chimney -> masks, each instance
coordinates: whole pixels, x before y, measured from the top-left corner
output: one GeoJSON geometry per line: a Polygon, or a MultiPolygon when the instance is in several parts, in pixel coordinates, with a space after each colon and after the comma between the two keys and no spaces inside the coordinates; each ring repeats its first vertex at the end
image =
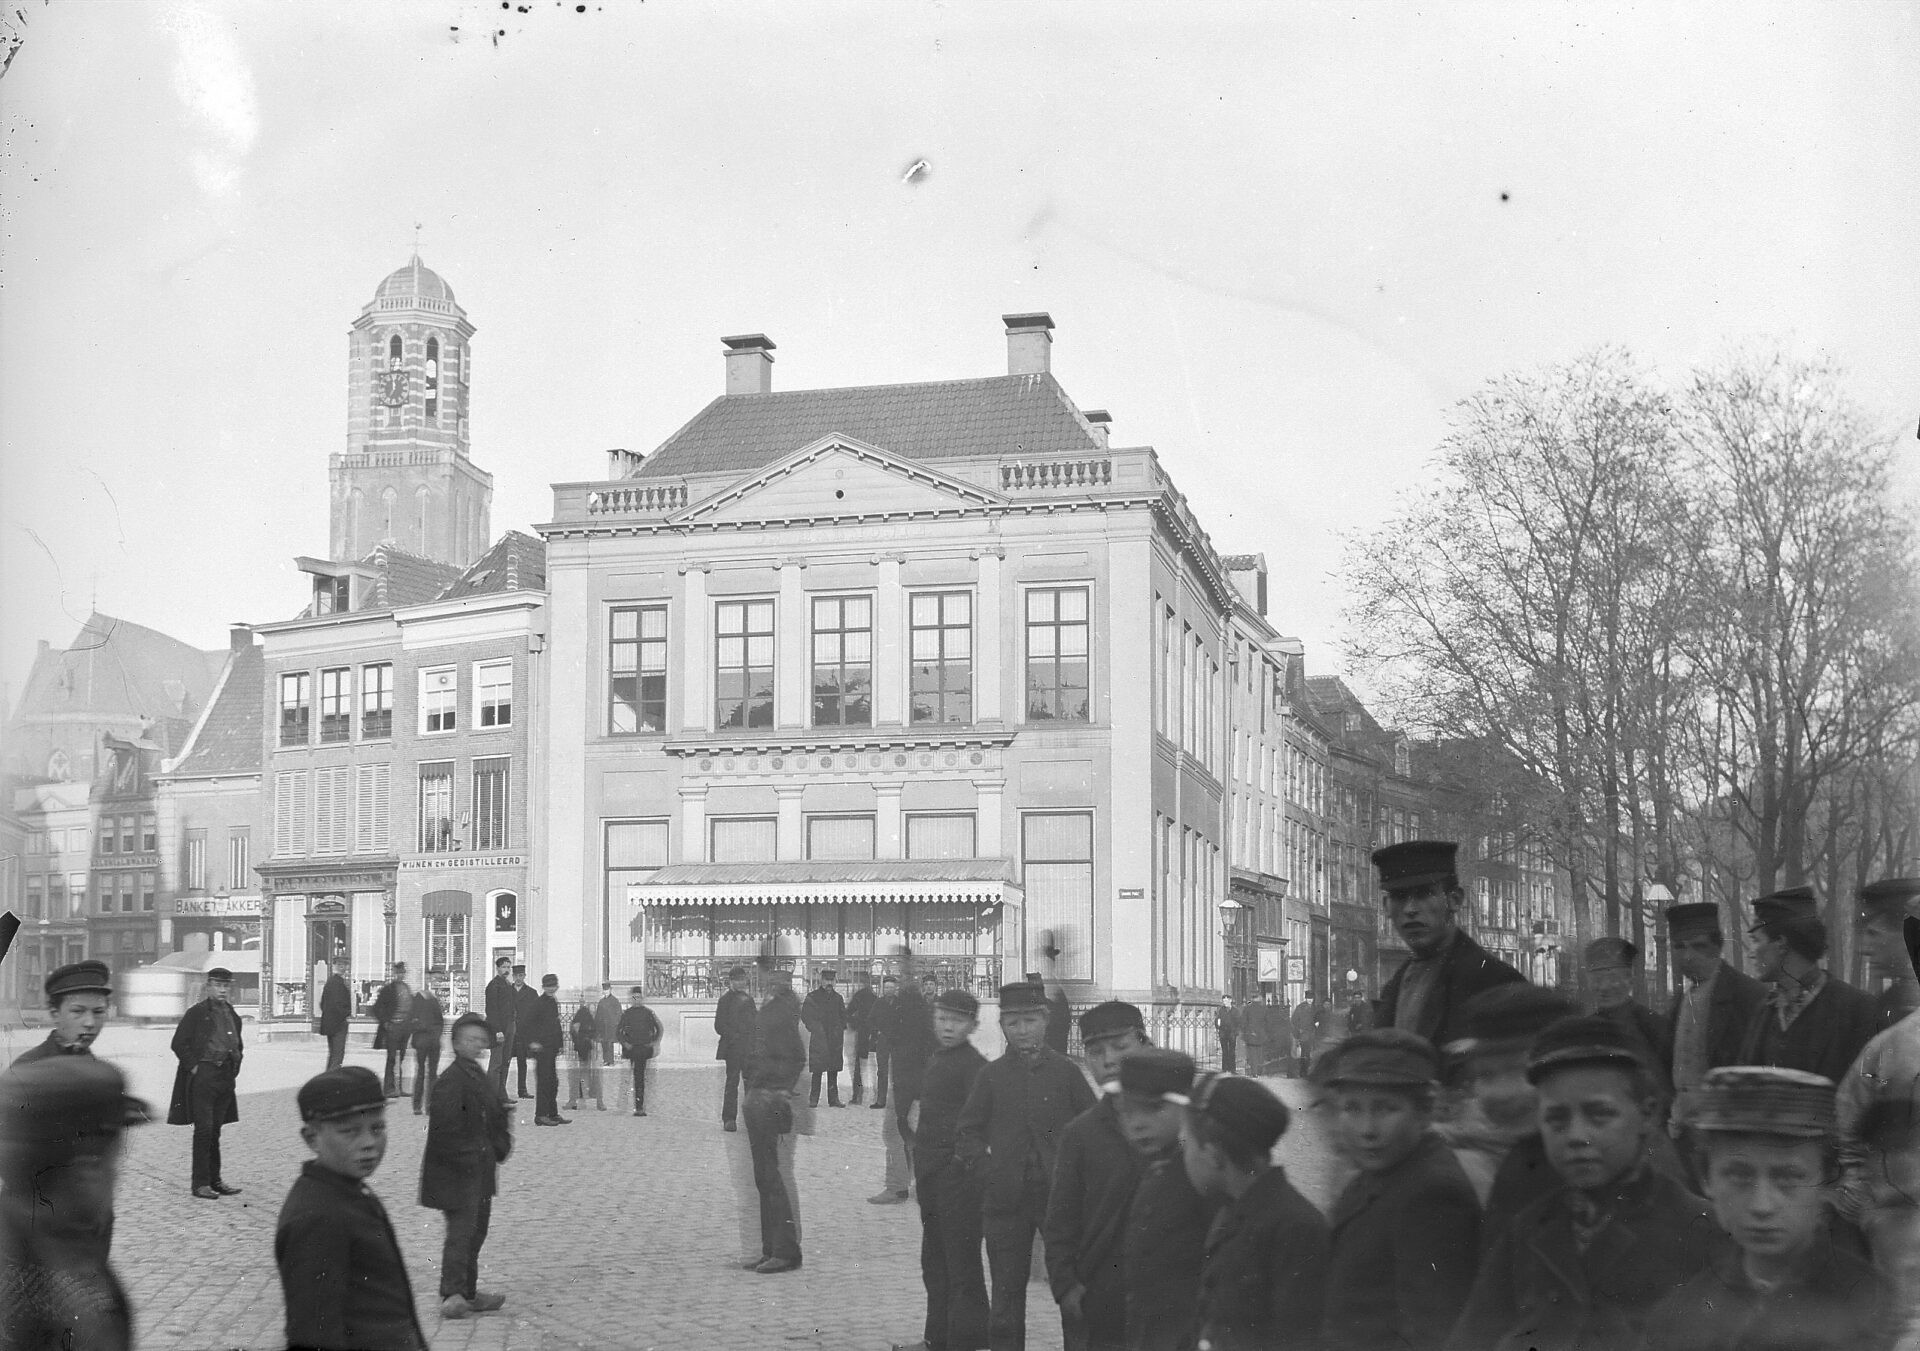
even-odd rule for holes
{"type": "Polygon", "coordinates": [[[606,451],[609,480],[623,480],[636,476],[645,458],[646,452],[629,451],[623,448],[611,448],[606,451]]]}
{"type": "Polygon", "coordinates": [[[250,624],[235,623],[230,625],[230,653],[236,653],[248,650],[254,646],[254,636],[250,624]]]}
{"type": "Polygon", "coordinates": [[[1008,342],[1008,371],[1009,375],[1040,374],[1049,372],[1052,320],[1047,313],[1002,315],[1008,342]]]}
{"type": "Polygon", "coordinates": [[[724,337],[726,370],[726,395],[764,394],[771,391],[771,369],[774,359],[771,354],[776,345],[762,333],[724,337]]]}
{"type": "Polygon", "coordinates": [[[1105,449],[1109,447],[1110,439],[1111,416],[1105,409],[1089,410],[1083,414],[1101,448],[1105,449]]]}

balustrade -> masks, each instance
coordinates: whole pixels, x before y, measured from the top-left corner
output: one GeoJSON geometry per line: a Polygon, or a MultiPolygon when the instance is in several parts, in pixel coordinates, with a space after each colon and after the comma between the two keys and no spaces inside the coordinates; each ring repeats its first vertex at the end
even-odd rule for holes
{"type": "Polygon", "coordinates": [[[1003,491],[1054,489],[1095,488],[1109,486],[1112,481],[1112,461],[1107,458],[1089,460],[1047,460],[1007,463],[1001,465],[1001,484],[1003,491]]]}

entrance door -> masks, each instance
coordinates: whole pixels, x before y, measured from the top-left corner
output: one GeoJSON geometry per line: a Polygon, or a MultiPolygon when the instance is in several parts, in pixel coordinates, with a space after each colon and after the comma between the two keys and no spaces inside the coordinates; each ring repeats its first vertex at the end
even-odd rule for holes
{"type": "Polygon", "coordinates": [[[348,919],[343,916],[310,916],[308,922],[309,991],[308,1007],[314,1017],[318,1014],[320,993],[325,977],[321,962],[329,963],[332,970],[345,977],[349,975],[350,947],[350,927],[348,919]]]}

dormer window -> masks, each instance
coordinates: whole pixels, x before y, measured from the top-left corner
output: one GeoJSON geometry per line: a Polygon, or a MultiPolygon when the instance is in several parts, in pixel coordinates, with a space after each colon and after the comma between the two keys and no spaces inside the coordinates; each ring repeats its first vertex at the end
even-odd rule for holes
{"type": "Polygon", "coordinates": [[[436,419],[437,415],[439,372],[439,346],[437,339],[430,337],[427,342],[426,351],[425,396],[425,416],[430,421],[436,419]]]}
{"type": "Polygon", "coordinates": [[[344,613],[349,610],[350,582],[348,577],[317,576],[314,580],[314,602],[313,613],[317,615],[344,613]]]}

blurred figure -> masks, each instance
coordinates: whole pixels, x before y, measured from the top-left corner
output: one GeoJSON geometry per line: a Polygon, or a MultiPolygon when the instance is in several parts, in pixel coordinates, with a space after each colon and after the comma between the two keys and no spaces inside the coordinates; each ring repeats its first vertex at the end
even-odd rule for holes
{"type": "Polygon", "coordinates": [[[1240,1018],[1240,1039],[1245,1045],[1248,1074],[1256,1076],[1266,1074],[1269,1055],[1269,1021],[1264,997],[1256,994],[1246,1007],[1240,1018]]]}
{"type": "Polygon", "coordinates": [[[506,1092],[507,1070],[515,1052],[518,1017],[517,987],[511,978],[511,961],[505,955],[495,958],[494,966],[495,974],[485,988],[485,1018],[491,1029],[494,1040],[489,1059],[488,1072],[502,1093],[506,1092]]]}
{"type": "Polygon", "coordinates": [[[1271,1076],[1287,1076],[1294,1072],[1294,1046],[1290,1011],[1280,994],[1271,992],[1257,1012],[1265,1029],[1265,1053],[1262,1063],[1252,1071],[1257,1074],[1271,1076]]]}
{"type": "Polygon", "coordinates": [[[558,978],[555,973],[543,975],[541,993],[536,998],[532,1015],[525,1022],[526,1048],[535,1057],[537,1094],[535,1126],[571,1125],[571,1119],[560,1116],[558,1098],[558,1057],[562,1049],[564,1034],[557,1000],[558,978]]]}
{"type": "Polygon", "coordinates": [[[723,1130],[736,1131],[740,1083],[751,1051],[756,1012],[753,997],[747,993],[748,974],[745,966],[734,966],[727,974],[729,988],[720,997],[716,1006],[715,1025],[718,1042],[715,1057],[726,1065],[721,1114],[723,1130]]]}
{"type": "Polygon", "coordinates": [[[1201,1278],[1207,1236],[1215,1208],[1195,1191],[1180,1154],[1180,1136],[1184,1107],[1190,1100],[1197,1070],[1191,1058],[1177,1051],[1148,1047],[1130,1053],[1120,1062],[1117,1103],[1123,1134],[1145,1164],[1123,1219],[1121,1246],[1126,1351],[1187,1351],[1198,1334],[1201,1278]]]}
{"type": "Polygon", "coordinates": [[[327,1069],[336,1069],[343,1063],[352,1009],[351,993],[345,979],[332,964],[328,963],[328,974],[321,991],[319,1006],[319,1031],[328,1044],[327,1069]]]}
{"type": "Polygon", "coordinates": [[[444,1007],[434,988],[445,981],[445,968],[433,967],[428,970],[426,985],[412,997],[411,1042],[415,1058],[415,1078],[413,1090],[413,1114],[422,1115],[432,1084],[438,1075],[446,1021],[444,1007]]]}
{"type": "Polygon", "coordinates": [[[1468,1094],[1455,1117],[1438,1128],[1464,1170],[1486,1212],[1481,1229],[1481,1248],[1527,1204],[1560,1184],[1546,1157],[1539,1133],[1537,1092],[1525,1075],[1533,1042],[1546,1028],[1577,1011],[1555,991],[1523,983],[1509,983],[1478,994],[1466,1005],[1465,1037],[1443,1049],[1460,1070],[1468,1094]]]}
{"type": "Polygon", "coordinates": [[[1748,1024],[1767,997],[1766,986],[1733,968],[1724,959],[1719,907],[1712,903],[1690,903],[1667,908],[1665,915],[1674,962],[1686,980],[1685,990],[1675,996],[1668,1015],[1668,1037],[1672,1050],[1671,1068],[1675,1099],[1669,1129],[1675,1138],[1685,1142],[1690,1095],[1711,1068],[1737,1063],[1748,1024]]]}
{"type": "Polygon", "coordinates": [[[603,1069],[615,1065],[614,1053],[617,1045],[617,1027],[623,1008],[613,989],[611,982],[602,982],[603,996],[594,1008],[595,1035],[599,1044],[600,1064],[603,1069]]]}
{"type": "Polygon", "coordinates": [[[800,1005],[792,989],[793,972],[777,968],[767,973],[769,994],[757,1011],[746,1078],[747,1091],[744,1112],[760,1216],[761,1258],[749,1268],[760,1274],[778,1274],[799,1268],[803,1260],[789,1179],[782,1165],[779,1138],[794,1132],[793,1098],[796,1082],[807,1066],[806,1053],[800,1034],[800,1005]]]}
{"type": "Polygon", "coordinates": [[[879,997],[873,987],[873,977],[870,971],[862,971],[855,975],[858,987],[848,1001],[848,1021],[851,1038],[852,1079],[850,1105],[861,1106],[864,1096],[864,1071],[867,1059],[874,1054],[872,1014],[879,997]]]}
{"type": "Polygon", "coordinates": [[[376,1024],[375,1049],[384,1049],[387,1054],[382,1079],[384,1092],[388,1098],[406,1095],[404,1075],[411,1039],[413,990],[406,980],[406,963],[396,962],[392,967],[390,980],[379,991],[372,1008],[372,1016],[376,1024]]]}
{"type": "Polygon", "coordinates": [[[516,1033],[513,1057],[517,1073],[517,1096],[521,1100],[533,1099],[537,1095],[527,1090],[527,1077],[528,1060],[534,1055],[531,1043],[533,1036],[532,1028],[540,1015],[540,996],[526,981],[527,967],[523,964],[514,964],[511,976],[516,1033]]]}
{"type": "MultiPolygon", "coordinates": [[[[1640,951],[1633,943],[1617,937],[1600,937],[1589,943],[1582,957],[1594,1014],[1616,1022],[1639,1046],[1644,1062],[1654,1074],[1664,1103],[1671,1101],[1671,1045],[1662,1019],[1632,997],[1633,978],[1640,951]]],[[[1659,1125],[1664,1129],[1666,1120],[1664,1109],[1659,1125]]]]}
{"type": "Polygon", "coordinates": [[[807,996],[802,1005],[802,1020],[809,1034],[808,1052],[810,1076],[809,1105],[818,1106],[824,1077],[829,1107],[840,1107],[839,1076],[842,1069],[847,1012],[846,1002],[834,987],[835,971],[829,968],[821,970],[818,984],[807,996]]]}
{"type": "Polygon", "coordinates": [[[53,1024],[46,1039],[16,1056],[12,1064],[18,1066],[61,1055],[92,1055],[91,1047],[109,1018],[109,1002],[112,994],[111,973],[106,964],[93,959],[61,966],[45,978],[44,989],[53,1024]]]}
{"type": "Polygon", "coordinates": [[[221,1128],[238,1120],[236,1083],[245,1052],[240,1019],[230,1003],[232,976],[228,968],[215,967],[206,974],[206,997],[187,1011],[177,1028],[170,1044],[178,1065],[167,1117],[169,1125],[192,1125],[192,1194],[199,1199],[217,1199],[243,1190],[224,1183],[220,1143],[221,1128]]]}
{"type": "Polygon", "coordinates": [[[1222,1072],[1233,1073],[1237,1072],[1237,1042],[1240,1035],[1240,1017],[1231,996],[1222,996],[1220,1007],[1215,1016],[1215,1026],[1219,1044],[1222,1072]]]}
{"type": "Polygon", "coordinates": [[[455,1022],[450,1040],[455,1059],[435,1082],[421,1167],[419,1205],[444,1212],[445,1226],[440,1279],[441,1317],[455,1319],[503,1307],[505,1295],[480,1291],[477,1286],[478,1255],[489,1231],[492,1199],[497,1191],[498,1166],[509,1159],[512,1148],[512,1104],[489,1070],[482,1070],[479,1056],[501,1044],[486,1018],[468,1012],[455,1022]]]}
{"type": "Polygon", "coordinates": [[[883,1110],[887,1104],[894,1017],[898,1008],[899,982],[896,976],[890,974],[882,977],[879,998],[872,1011],[873,1044],[876,1061],[876,1086],[874,1099],[870,1106],[872,1110],[883,1110]]]}
{"type": "Polygon", "coordinates": [[[1310,997],[1305,997],[1291,1010],[1290,1027],[1296,1077],[1307,1078],[1311,1072],[1317,1039],[1317,1009],[1310,997]]]}
{"type": "Polygon", "coordinates": [[[1357,989],[1351,994],[1345,1015],[1348,1034],[1352,1035],[1368,1030],[1372,1024],[1372,1007],[1362,992],[1357,989]]]}
{"type": "Polygon", "coordinates": [[[663,1028],[658,1018],[644,1002],[644,986],[633,986],[630,991],[630,1006],[621,1014],[616,1033],[630,1067],[632,1111],[635,1116],[646,1116],[645,1098],[647,1069],[658,1050],[663,1034],[663,1028]]]}
{"type": "Polygon", "coordinates": [[[583,999],[572,1015],[568,1027],[568,1038],[572,1056],[568,1072],[568,1099],[562,1110],[575,1110],[588,1096],[594,1100],[598,1110],[605,1111],[605,1104],[596,1054],[599,1042],[596,1009],[583,999]]]}

